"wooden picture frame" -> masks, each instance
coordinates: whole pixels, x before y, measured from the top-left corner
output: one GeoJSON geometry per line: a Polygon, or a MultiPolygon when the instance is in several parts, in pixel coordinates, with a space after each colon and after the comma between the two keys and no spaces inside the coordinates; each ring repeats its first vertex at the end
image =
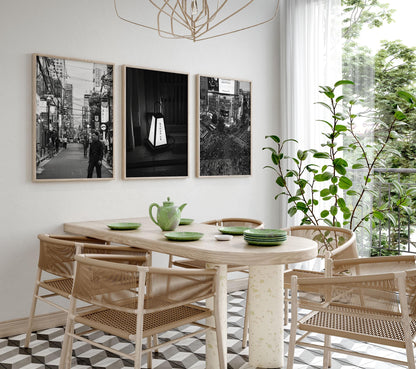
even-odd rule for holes
{"type": "Polygon", "coordinates": [[[113,159],[114,146],[113,101],[113,78],[114,64],[94,61],[70,58],[51,55],[32,54],[33,90],[33,111],[32,115],[33,123],[33,165],[32,178],[34,182],[55,181],[103,180],[114,180],[113,159]]]}
{"type": "Polygon", "coordinates": [[[251,99],[252,83],[249,81],[197,75],[197,148],[196,173],[197,177],[212,177],[251,176],[251,99]]]}
{"type": "Polygon", "coordinates": [[[189,74],[173,72],[123,65],[123,100],[124,104],[123,115],[123,166],[122,175],[123,179],[164,178],[188,177],[188,154],[189,150],[188,139],[188,108],[189,74]]]}

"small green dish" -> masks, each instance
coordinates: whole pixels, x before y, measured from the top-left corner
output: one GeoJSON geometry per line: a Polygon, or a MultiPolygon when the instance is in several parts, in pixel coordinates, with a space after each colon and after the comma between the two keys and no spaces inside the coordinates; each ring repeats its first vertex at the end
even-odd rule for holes
{"type": "Polygon", "coordinates": [[[282,230],[274,229],[248,229],[243,233],[248,236],[267,237],[276,237],[287,236],[287,232],[282,230]]]}
{"type": "Polygon", "coordinates": [[[259,241],[245,240],[249,245],[258,246],[277,246],[282,244],[286,241],[275,241],[271,242],[265,241],[259,241]]]}
{"type": "Polygon", "coordinates": [[[198,240],[203,237],[203,233],[195,232],[168,232],[170,233],[165,233],[164,235],[168,240],[177,241],[193,241],[198,240]]]}
{"type": "Polygon", "coordinates": [[[245,231],[251,228],[240,226],[232,226],[230,227],[219,227],[218,229],[221,233],[225,234],[238,235],[243,235],[244,231],[245,231]]]}
{"type": "Polygon", "coordinates": [[[181,218],[180,221],[179,225],[189,225],[195,220],[188,218],[181,218]]]}
{"type": "Polygon", "coordinates": [[[107,225],[110,229],[115,230],[133,230],[137,229],[142,225],[139,223],[113,223],[107,225]]]}

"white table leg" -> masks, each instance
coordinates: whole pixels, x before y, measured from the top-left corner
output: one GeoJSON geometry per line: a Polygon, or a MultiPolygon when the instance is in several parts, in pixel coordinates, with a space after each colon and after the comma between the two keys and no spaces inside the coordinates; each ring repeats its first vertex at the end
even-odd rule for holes
{"type": "MultiPolygon", "coordinates": [[[[222,321],[222,325],[224,328],[223,332],[223,337],[225,357],[224,359],[226,360],[227,346],[226,348],[227,338],[227,265],[219,265],[220,273],[220,277],[219,290],[217,291],[217,295],[219,299],[219,314],[222,321]]],[[[217,347],[217,342],[216,335],[214,331],[208,331],[206,338],[206,369],[219,369],[219,363],[217,347]]],[[[213,298],[209,298],[211,299],[207,299],[207,307],[213,308],[214,304],[213,298]]],[[[214,326],[214,317],[207,318],[207,325],[214,326]]],[[[207,268],[217,266],[212,264],[207,264],[207,268]]],[[[225,362],[225,367],[227,366],[225,362]]]]}
{"type": "Polygon", "coordinates": [[[253,368],[282,368],[284,365],[284,347],[283,324],[283,265],[275,266],[250,266],[249,273],[249,324],[249,366],[253,368]]]}

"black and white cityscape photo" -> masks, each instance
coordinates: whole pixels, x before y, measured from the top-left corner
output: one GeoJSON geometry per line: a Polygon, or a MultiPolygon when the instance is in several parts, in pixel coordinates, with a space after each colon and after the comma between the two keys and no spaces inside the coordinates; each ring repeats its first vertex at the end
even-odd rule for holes
{"type": "Polygon", "coordinates": [[[113,179],[113,64],[108,64],[49,56],[33,55],[34,85],[34,150],[35,154],[34,173],[34,180],[72,180],[94,178],[113,179]]]}
{"type": "Polygon", "coordinates": [[[199,176],[235,176],[251,174],[251,82],[200,76],[199,79],[200,87],[199,110],[199,176]]]}
{"type": "Polygon", "coordinates": [[[148,177],[182,177],[188,175],[188,74],[183,74],[124,66],[125,81],[124,158],[124,179],[130,179],[148,177]]]}

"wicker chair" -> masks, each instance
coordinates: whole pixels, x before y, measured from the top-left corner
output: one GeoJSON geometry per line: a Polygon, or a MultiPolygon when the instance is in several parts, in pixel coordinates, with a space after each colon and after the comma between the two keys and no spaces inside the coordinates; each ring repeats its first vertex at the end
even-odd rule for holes
{"type": "MultiPolygon", "coordinates": [[[[354,232],[350,230],[342,228],[327,226],[320,226],[307,225],[303,226],[293,226],[288,229],[288,235],[307,238],[315,240],[318,244],[318,258],[331,258],[332,260],[348,258],[358,258],[358,252],[356,242],[356,237],[354,232]]],[[[288,290],[290,289],[291,279],[292,275],[296,275],[300,278],[311,277],[331,276],[331,271],[325,267],[325,272],[321,271],[314,271],[302,269],[290,269],[286,268],[284,275],[285,299],[285,309],[284,314],[285,324],[288,324],[288,301],[289,303],[288,290]]]]}
{"type": "Polygon", "coordinates": [[[359,276],[342,276],[298,279],[296,275],[292,276],[292,314],[287,369],[293,369],[294,354],[296,345],[315,348],[323,350],[323,368],[327,369],[330,365],[331,359],[331,352],[335,352],[363,357],[399,365],[405,365],[411,369],[415,369],[415,361],[413,349],[413,339],[416,333],[416,270],[388,273],[359,276]],[[331,346],[331,336],[335,336],[406,349],[407,361],[399,360],[393,358],[370,355],[364,352],[349,351],[331,346]],[[306,339],[311,332],[324,334],[324,344],[320,345],[306,339]],[[309,311],[306,315],[298,319],[298,305],[309,311]],[[296,339],[297,328],[306,332],[300,338],[296,339]],[[317,291],[304,293],[298,295],[298,291],[317,291]]]}
{"type": "MultiPolygon", "coordinates": [[[[117,355],[133,360],[136,369],[141,367],[142,354],[147,353],[148,367],[151,367],[151,352],[168,344],[212,330],[216,331],[220,368],[225,369],[225,354],[223,350],[223,328],[218,317],[218,302],[216,292],[219,281],[217,269],[178,269],[128,265],[113,261],[113,255],[90,255],[82,254],[74,256],[77,263],[74,282],[59,368],[62,369],[71,367],[72,346],[73,338],[87,342],[94,346],[107,350],[117,355]],[[134,353],[128,354],[93,341],[92,336],[83,336],[74,332],[74,323],[80,323],[90,327],[94,330],[100,330],[133,342],[135,346],[134,353]],[[152,342],[152,337],[166,331],[186,324],[195,324],[202,329],[160,344],[152,342]],[[82,301],[94,305],[97,309],[87,312],[76,312],[76,301],[82,301]],[[203,307],[195,303],[214,296],[214,309],[203,307]],[[214,318],[214,327],[197,322],[207,318],[214,318]],[[147,339],[147,347],[142,349],[142,339],[147,339]]],[[[132,257],[125,255],[125,261],[132,257]]]]}
{"type": "Polygon", "coordinates": [[[40,249],[36,279],[25,342],[25,347],[29,346],[36,307],[38,299],[64,312],[68,312],[67,303],[63,305],[57,297],[62,297],[68,300],[71,293],[73,283],[74,263],[74,258],[75,254],[82,252],[106,254],[123,254],[140,256],[145,264],[151,264],[151,256],[144,250],[129,247],[108,245],[104,241],[91,238],[77,236],[55,235],[39,234],[38,238],[40,242],[40,249]],[[42,273],[49,273],[48,279],[42,279],[42,273]],[[39,292],[44,290],[47,292],[39,292]]]}
{"type": "MultiPolygon", "coordinates": [[[[341,257],[348,257],[352,258],[358,256],[355,234],[351,231],[343,228],[324,226],[305,225],[303,226],[295,226],[285,229],[289,235],[294,236],[307,238],[315,240],[318,244],[318,258],[330,257],[334,258],[341,257]]],[[[284,287],[285,291],[284,308],[284,325],[288,324],[288,319],[289,311],[288,304],[290,301],[289,296],[290,282],[293,275],[300,277],[323,277],[327,274],[321,271],[313,271],[305,269],[289,269],[287,265],[284,275],[284,287]]],[[[242,347],[247,347],[248,327],[248,322],[245,317],[245,322],[243,330],[243,338],[242,347]]],[[[247,314],[247,305],[246,312],[247,314]]]]}
{"type": "MultiPolygon", "coordinates": [[[[250,228],[263,229],[264,225],[262,221],[254,219],[242,218],[225,218],[217,220],[211,220],[202,223],[217,226],[225,226],[229,227],[234,226],[241,226],[250,228]]],[[[170,254],[169,261],[169,267],[173,267],[173,266],[185,268],[205,268],[205,261],[192,259],[176,259],[170,254]]],[[[248,326],[248,316],[247,312],[248,306],[247,302],[249,298],[246,298],[245,314],[244,321],[243,337],[242,342],[242,347],[245,348],[247,344],[248,326]]],[[[248,273],[248,266],[236,265],[227,265],[227,273],[237,272],[248,273]]],[[[233,282],[237,287],[227,288],[229,293],[239,289],[242,284],[247,282],[249,278],[244,278],[234,279],[228,280],[233,282]]]]}

